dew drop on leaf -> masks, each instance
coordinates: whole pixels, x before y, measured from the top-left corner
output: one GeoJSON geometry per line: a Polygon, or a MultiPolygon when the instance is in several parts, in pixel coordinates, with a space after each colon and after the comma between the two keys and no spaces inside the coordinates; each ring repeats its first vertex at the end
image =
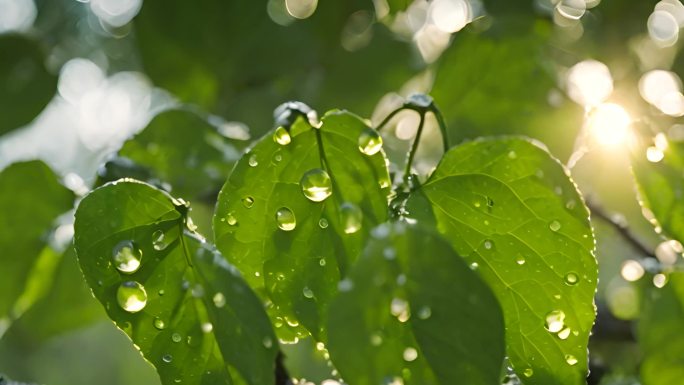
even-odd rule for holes
{"type": "Polygon", "coordinates": [[[566,354],[565,357],[567,364],[573,366],[578,363],[578,361],[576,357],[570,354],[566,354]]]}
{"type": "Polygon", "coordinates": [[[566,327],[559,332],[558,332],[557,336],[562,340],[564,340],[568,338],[571,332],[571,329],[566,327]]]}
{"type": "Polygon", "coordinates": [[[276,212],[275,218],[278,228],[284,231],[290,231],[295,229],[296,225],[296,219],[294,214],[289,208],[285,207],[280,207],[276,212]]]}
{"type": "Polygon", "coordinates": [[[275,142],[281,145],[288,145],[291,141],[291,137],[289,133],[285,127],[279,126],[275,131],[273,135],[273,138],[275,142]]]}
{"type": "Polygon", "coordinates": [[[555,220],[549,223],[549,229],[555,232],[560,230],[561,226],[560,222],[559,222],[555,220]]]}
{"type": "Polygon", "coordinates": [[[156,230],[152,235],[153,247],[155,250],[160,251],[164,250],[168,245],[167,244],[164,239],[165,237],[164,232],[161,230],[156,230]]]}
{"type": "Polygon", "coordinates": [[[133,281],[124,281],[119,287],[117,291],[117,301],[121,308],[131,313],[135,313],[141,311],[146,306],[147,300],[147,295],[145,289],[140,283],[133,281]]]}
{"type": "Polygon", "coordinates": [[[472,262],[469,266],[471,270],[475,271],[476,270],[479,268],[479,264],[476,262],[472,262]]]}
{"type": "Polygon", "coordinates": [[[170,354],[167,354],[163,356],[162,359],[165,363],[169,363],[172,362],[173,358],[170,354]]]}
{"type": "Polygon", "coordinates": [[[516,258],[516,263],[519,265],[524,265],[526,263],[526,259],[522,255],[518,255],[516,258]]]}
{"type": "Polygon", "coordinates": [[[326,266],[326,262],[327,263],[325,259],[326,258],[321,258],[319,261],[319,265],[322,266],[326,266]]]}
{"type": "Polygon", "coordinates": [[[208,333],[212,332],[213,328],[213,324],[208,322],[204,322],[206,323],[202,323],[201,326],[202,332],[207,333],[208,333]]]}
{"type": "Polygon", "coordinates": [[[431,314],[431,308],[427,306],[423,306],[418,310],[417,315],[419,319],[424,320],[430,318],[431,314]]]}
{"type": "Polygon", "coordinates": [[[258,166],[258,160],[256,154],[251,154],[248,160],[248,163],[250,167],[254,167],[258,166]]]}
{"type": "Polygon", "coordinates": [[[137,271],[140,267],[142,255],[142,251],[133,241],[122,241],[114,247],[112,257],[115,268],[124,274],[131,274],[137,271]]]}
{"type": "Polygon", "coordinates": [[[182,339],[181,335],[178,333],[173,333],[171,337],[172,341],[176,343],[180,342],[182,339]]]}
{"type": "Polygon", "coordinates": [[[511,159],[515,159],[517,158],[517,154],[516,152],[511,150],[508,154],[508,158],[511,159]]]}
{"type": "Polygon", "coordinates": [[[319,227],[322,229],[323,229],[327,228],[329,224],[326,218],[321,218],[318,223],[319,227]]]}
{"type": "Polygon", "coordinates": [[[382,147],[383,142],[381,137],[377,131],[370,128],[365,128],[359,136],[358,141],[358,145],[359,149],[363,154],[371,156],[379,152],[382,147]]]}
{"type": "Polygon", "coordinates": [[[484,245],[485,249],[489,250],[493,248],[493,241],[489,240],[485,240],[484,243],[484,245]]]}
{"type": "Polygon", "coordinates": [[[579,281],[579,278],[577,274],[573,272],[570,272],[565,275],[564,280],[566,284],[572,286],[576,285],[579,281]]]}
{"type": "Polygon", "coordinates": [[[225,306],[226,302],[226,299],[223,293],[219,292],[217,292],[213,297],[212,299],[214,304],[217,308],[221,308],[225,306]]]}
{"type": "Polygon", "coordinates": [[[418,357],[418,353],[416,349],[412,347],[409,347],[404,350],[403,355],[404,360],[408,362],[412,362],[413,361],[418,357]]]}
{"type": "Polygon", "coordinates": [[[371,345],[376,346],[378,346],[382,344],[383,340],[381,335],[377,333],[373,333],[370,337],[370,339],[371,345]]]}
{"type": "Polygon", "coordinates": [[[313,292],[310,288],[306,287],[304,287],[302,292],[304,297],[310,299],[314,297],[314,293],[313,292]]]}
{"type": "Polygon", "coordinates": [[[319,168],[318,168],[307,171],[300,180],[300,184],[302,191],[306,198],[314,202],[321,202],[328,198],[332,193],[332,184],[331,179],[327,172],[319,168]]]}
{"type": "Polygon", "coordinates": [[[340,221],[346,234],[350,234],[355,233],[360,230],[362,226],[363,214],[359,207],[352,203],[345,203],[341,205],[339,212],[340,212],[340,221]]]}
{"type": "Polygon", "coordinates": [[[153,324],[155,328],[159,330],[163,330],[165,327],[165,322],[160,318],[158,317],[154,319],[153,324]]]}
{"type": "Polygon", "coordinates": [[[161,289],[158,291],[158,295],[160,296],[164,296],[165,292],[163,289],[161,289]]]}
{"type": "Polygon", "coordinates": [[[237,224],[237,218],[236,218],[234,213],[233,212],[229,212],[226,217],[226,223],[231,226],[233,226],[237,224]]]}
{"type": "Polygon", "coordinates": [[[527,368],[523,371],[523,375],[528,378],[533,376],[534,372],[532,368],[527,368]]]}
{"type": "Polygon", "coordinates": [[[545,319],[545,327],[549,332],[556,333],[562,330],[564,326],[564,322],[565,316],[564,312],[561,310],[554,310],[546,314],[545,319]]]}
{"type": "Polygon", "coordinates": [[[253,206],[254,202],[254,198],[250,196],[247,196],[242,199],[243,206],[246,208],[250,208],[253,206]]]}

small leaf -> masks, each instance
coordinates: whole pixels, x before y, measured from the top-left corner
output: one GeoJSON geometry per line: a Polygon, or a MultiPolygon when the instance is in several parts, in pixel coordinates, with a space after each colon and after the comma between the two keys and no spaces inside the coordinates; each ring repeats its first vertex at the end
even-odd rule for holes
{"type": "Polygon", "coordinates": [[[189,219],[185,215],[188,209],[186,205],[149,185],[129,180],[121,180],[96,189],[82,200],[76,212],[75,233],[75,247],[81,268],[96,298],[102,303],[108,315],[133,341],[146,359],[155,366],[164,384],[175,384],[180,380],[185,384],[231,384],[240,378],[230,378],[238,373],[250,385],[270,385],[274,382],[275,338],[261,303],[235,271],[213,247],[196,234],[186,229],[189,219]]]}
{"type": "Polygon", "coordinates": [[[450,150],[424,185],[410,196],[407,203],[408,215],[425,223],[434,221],[439,230],[467,262],[474,265],[495,293],[503,309],[506,322],[507,353],[514,368],[525,384],[584,384],[587,371],[587,342],[595,316],[593,298],[597,283],[597,267],[594,255],[594,237],[583,200],[563,167],[543,149],[527,140],[516,138],[496,138],[469,142],[450,150]]]}
{"type": "Polygon", "coordinates": [[[0,111],[4,111],[0,120],[0,135],[28,124],[42,111],[55,94],[57,80],[55,76],[47,72],[44,63],[44,57],[38,44],[34,41],[21,35],[5,34],[0,37],[0,52],[2,52],[2,60],[0,60],[0,111]]]}
{"type": "MultiPolygon", "coordinates": [[[[323,117],[321,129],[314,129],[302,122],[293,126],[284,145],[278,144],[271,134],[266,135],[239,161],[221,192],[213,221],[217,246],[243,273],[253,289],[266,292],[276,308],[273,312],[275,326],[288,323],[294,328],[300,323],[318,339],[323,338],[325,310],[336,289],[337,283],[360,252],[370,230],[387,219],[387,196],[389,192],[389,178],[383,151],[367,155],[359,149],[359,138],[363,133],[374,132],[357,117],[347,112],[332,112],[323,117]],[[325,160],[320,157],[316,135],[321,139],[325,160]]],[[[278,330],[282,338],[285,327],[278,330]]]]}
{"type": "MultiPolygon", "coordinates": [[[[27,283],[38,261],[53,259],[54,251],[46,247],[49,233],[57,216],[66,212],[72,207],[74,196],[69,190],[59,183],[54,173],[40,160],[13,164],[0,173],[0,225],[6,231],[0,231],[0,264],[2,268],[3,276],[0,280],[0,323],[5,318],[15,318],[32,303],[41,292],[40,288],[22,299],[23,304],[17,308],[17,301],[29,287],[27,283]]],[[[49,272],[46,277],[38,277],[37,281],[49,281],[49,272]]],[[[4,330],[0,325],[0,336],[4,330]]]]}
{"type": "Polygon", "coordinates": [[[398,223],[381,225],[373,231],[375,238],[370,241],[362,256],[352,269],[348,277],[340,283],[340,292],[331,306],[330,312],[328,348],[333,361],[343,377],[352,385],[365,385],[390,383],[396,378],[403,378],[405,384],[500,384],[499,375],[504,357],[504,328],[502,311],[491,290],[465,263],[441,237],[420,227],[398,223]]]}

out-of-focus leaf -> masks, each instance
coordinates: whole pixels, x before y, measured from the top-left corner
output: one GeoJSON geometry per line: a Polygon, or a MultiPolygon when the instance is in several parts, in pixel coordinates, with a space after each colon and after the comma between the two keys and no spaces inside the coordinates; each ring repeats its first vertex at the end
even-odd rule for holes
{"type": "Polygon", "coordinates": [[[146,184],[125,180],[106,185],[93,191],[82,200],[76,212],[75,233],[75,247],[81,268],[96,298],[102,303],[108,315],[137,345],[145,358],[155,366],[164,384],[175,384],[179,380],[186,384],[228,384],[245,382],[251,385],[271,385],[274,380],[274,362],[277,349],[274,335],[261,303],[237,273],[212,246],[186,228],[191,227],[185,204],[146,184]]]}
{"type": "MultiPolygon", "coordinates": [[[[68,211],[72,206],[74,197],[72,192],[59,183],[54,173],[41,161],[30,161],[11,165],[0,174],[0,225],[5,230],[0,232],[0,264],[2,268],[3,277],[0,281],[0,321],[4,318],[14,318],[20,314],[13,314],[25,310],[42,292],[40,287],[29,285],[28,281],[32,273],[41,271],[36,264],[41,261],[48,265],[56,258],[53,251],[46,247],[49,232],[57,216],[68,211]],[[16,303],[21,297],[22,304],[16,303]],[[15,309],[17,305],[22,309],[15,309]]],[[[50,277],[37,277],[33,282],[49,281],[50,277]]]]}
{"type": "Polygon", "coordinates": [[[650,287],[645,290],[645,301],[638,327],[638,337],[640,345],[645,356],[641,364],[641,378],[643,385],[667,385],[681,382],[684,374],[684,275],[680,272],[670,274],[668,284],[662,288],[650,287]]]}
{"type": "MultiPolygon", "coordinates": [[[[664,157],[659,161],[654,163],[647,160],[646,155],[647,148],[641,148],[637,150],[632,158],[632,166],[640,196],[640,202],[643,207],[649,210],[647,219],[651,221],[656,227],[660,227],[663,233],[684,243],[684,180],[682,176],[684,172],[684,141],[669,141],[667,148],[663,152],[664,157]]],[[[653,146],[649,151],[661,151],[653,146]]]]}
{"type": "Polygon", "coordinates": [[[118,154],[148,169],[151,177],[170,184],[174,194],[196,200],[209,201],[213,204],[217,193],[232,169],[234,163],[239,157],[246,144],[248,132],[239,132],[246,137],[239,139],[229,138],[220,133],[218,129],[194,113],[186,110],[170,110],[157,115],[143,131],[125,143],[118,154]]]}
{"type": "Polygon", "coordinates": [[[502,311],[492,291],[466,264],[440,236],[419,227],[399,223],[383,225],[373,230],[374,236],[346,279],[340,283],[340,292],[331,305],[329,320],[329,350],[333,361],[346,381],[351,385],[366,385],[390,383],[397,377],[405,384],[498,384],[504,356],[504,325],[502,311]]]}
{"type": "MultiPolygon", "coordinates": [[[[217,247],[240,269],[254,290],[265,291],[275,306],[274,323],[278,326],[287,323],[291,326],[303,325],[318,340],[324,339],[326,307],[336,291],[337,283],[360,252],[371,228],[387,220],[387,200],[390,184],[383,151],[368,156],[359,150],[359,136],[376,133],[356,116],[346,112],[329,112],[323,117],[321,129],[314,129],[302,122],[292,127],[291,143],[282,145],[275,142],[272,134],[266,135],[239,161],[220,194],[213,222],[217,247]],[[332,193],[326,199],[316,202],[304,196],[305,176],[313,170],[320,175],[327,173],[327,182],[317,182],[305,190],[310,193],[332,193]],[[319,134],[325,159],[321,158],[317,138],[319,134]]],[[[288,327],[279,328],[279,335],[288,327]]]]}
{"type": "Polygon", "coordinates": [[[459,254],[476,268],[497,296],[504,312],[506,324],[507,354],[516,372],[525,384],[555,385],[584,384],[587,371],[587,343],[595,315],[593,299],[597,283],[597,267],[594,255],[594,236],[582,198],[564,168],[548,152],[527,140],[518,138],[493,138],[465,143],[448,151],[427,182],[411,195],[407,203],[409,215],[428,224],[432,220],[459,254]]]}
{"type": "Polygon", "coordinates": [[[307,20],[296,20],[287,14],[283,0],[271,0],[267,4],[250,0],[207,2],[165,1],[146,1],[135,22],[145,70],[156,84],[169,90],[187,102],[200,105],[224,116],[247,123],[257,135],[270,128],[270,106],[292,99],[305,100],[321,110],[340,107],[351,109],[368,117],[381,96],[400,87],[412,75],[410,46],[394,40],[383,25],[369,26],[368,35],[371,39],[366,46],[360,45],[356,51],[350,53],[342,47],[343,32],[353,13],[364,12],[369,22],[373,20],[372,2],[365,0],[319,2],[315,13],[307,20]],[[286,25],[282,26],[273,21],[268,14],[286,25]]]}
{"type": "Polygon", "coordinates": [[[56,88],[56,77],[47,72],[44,63],[44,57],[38,44],[29,38],[19,35],[10,34],[8,35],[0,35],[0,110],[3,114],[0,118],[0,135],[14,129],[22,127],[32,121],[43,109],[54,95],[56,88]]]}

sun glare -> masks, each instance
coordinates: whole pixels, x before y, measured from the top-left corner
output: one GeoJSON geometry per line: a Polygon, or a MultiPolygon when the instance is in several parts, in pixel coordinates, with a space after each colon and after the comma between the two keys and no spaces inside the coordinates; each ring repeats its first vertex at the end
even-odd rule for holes
{"type": "Polygon", "coordinates": [[[590,111],[586,121],[587,129],[591,137],[599,144],[603,146],[617,146],[626,143],[631,136],[630,127],[632,121],[629,115],[623,107],[617,104],[611,103],[603,103],[590,111]]]}

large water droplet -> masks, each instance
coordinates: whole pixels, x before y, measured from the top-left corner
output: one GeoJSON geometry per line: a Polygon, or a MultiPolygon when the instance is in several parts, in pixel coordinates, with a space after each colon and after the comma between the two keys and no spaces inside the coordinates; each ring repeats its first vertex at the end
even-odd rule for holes
{"type": "Polygon", "coordinates": [[[164,250],[168,245],[165,241],[165,235],[163,231],[161,230],[157,230],[152,234],[153,247],[155,250],[160,251],[164,250]]]}
{"type": "Polygon", "coordinates": [[[158,317],[154,319],[153,324],[155,328],[159,330],[163,330],[165,327],[165,322],[160,318],[158,317]]]}
{"type": "Polygon", "coordinates": [[[300,185],[303,193],[309,200],[316,202],[320,202],[329,197],[332,193],[332,184],[331,179],[327,172],[319,168],[307,171],[302,177],[300,181],[300,185]]]}
{"type": "Polygon", "coordinates": [[[248,163],[250,167],[254,167],[258,166],[258,160],[256,154],[251,154],[248,160],[248,163]]]}
{"type": "Polygon", "coordinates": [[[362,225],[363,218],[363,214],[360,208],[356,205],[352,203],[343,203],[340,208],[340,221],[346,234],[350,234],[355,233],[361,229],[362,225]]]}
{"type": "Polygon", "coordinates": [[[231,226],[233,226],[237,224],[237,219],[235,216],[234,212],[229,212],[226,217],[226,223],[231,226]]]}
{"type": "Polygon", "coordinates": [[[167,354],[163,356],[162,359],[165,363],[169,363],[172,362],[173,358],[172,355],[168,354],[167,354]]]}
{"type": "Polygon", "coordinates": [[[554,310],[546,314],[545,319],[545,327],[549,332],[556,333],[560,331],[564,328],[564,323],[565,315],[562,310],[554,310]]]}
{"type": "Polygon", "coordinates": [[[250,208],[252,207],[254,202],[254,198],[250,196],[247,196],[242,198],[242,202],[244,207],[246,208],[250,208]]]}
{"type": "Polygon", "coordinates": [[[558,337],[562,340],[564,340],[568,338],[571,333],[571,329],[566,327],[557,334],[558,337]]]}
{"type": "Polygon", "coordinates": [[[147,294],[144,288],[140,283],[133,281],[124,281],[119,287],[117,291],[117,301],[121,308],[129,312],[133,313],[141,311],[146,306],[147,300],[147,294]]]}
{"type": "Polygon", "coordinates": [[[281,230],[286,231],[290,231],[296,228],[296,219],[294,214],[289,208],[285,207],[280,207],[276,212],[275,216],[277,225],[281,230]]]}
{"type": "Polygon", "coordinates": [[[131,274],[137,271],[140,267],[142,255],[142,251],[133,241],[123,241],[114,246],[112,257],[115,268],[123,273],[131,274]]]}
{"type": "Polygon", "coordinates": [[[523,371],[523,375],[528,378],[533,376],[534,372],[532,368],[527,368],[523,371]]]}
{"type": "Polygon", "coordinates": [[[274,132],[273,137],[274,141],[279,144],[282,145],[288,145],[291,141],[291,137],[289,133],[285,127],[279,126],[274,132]]]}
{"type": "Polygon", "coordinates": [[[310,299],[314,297],[314,293],[313,292],[310,288],[306,287],[304,287],[303,290],[303,296],[310,299]]]}
{"type": "Polygon", "coordinates": [[[214,305],[218,308],[222,308],[226,303],[226,299],[223,293],[219,292],[217,292],[213,297],[212,299],[214,303],[214,305]]]}
{"type": "Polygon", "coordinates": [[[561,226],[560,222],[559,222],[556,220],[549,222],[549,229],[555,232],[560,230],[561,226]]]}
{"type": "Polygon", "coordinates": [[[578,275],[577,274],[573,272],[570,272],[565,275],[564,280],[566,284],[572,286],[578,283],[579,279],[578,275]]]}
{"type": "Polygon", "coordinates": [[[370,128],[365,128],[359,136],[358,141],[358,145],[359,149],[363,154],[368,155],[373,155],[380,151],[383,143],[382,138],[377,131],[370,128]]]}
{"type": "Polygon", "coordinates": [[[573,366],[577,364],[578,362],[577,358],[574,356],[570,354],[565,355],[565,357],[567,364],[569,364],[571,366],[573,366]]]}

